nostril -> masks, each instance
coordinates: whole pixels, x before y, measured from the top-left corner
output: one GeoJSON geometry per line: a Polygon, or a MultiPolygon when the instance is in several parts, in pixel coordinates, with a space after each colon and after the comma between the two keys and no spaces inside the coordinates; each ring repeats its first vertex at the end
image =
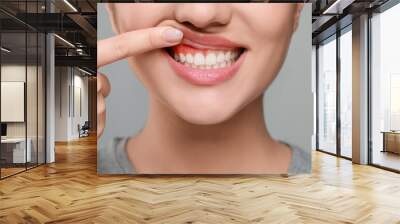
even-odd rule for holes
{"type": "Polygon", "coordinates": [[[190,28],[194,27],[193,24],[189,23],[191,22],[186,21],[184,22],[181,23],[181,24],[186,26],[190,28]]]}
{"type": "Polygon", "coordinates": [[[185,26],[187,28],[194,31],[201,32],[205,32],[205,28],[200,28],[191,23],[192,22],[184,21],[186,22],[181,22],[181,24],[185,26]]]}
{"type": "Polygon", "coordinates": [[[181,22],[181,24],[188,28],[193,30],[197,30],[199,28],[197,28],[191,23],[187,21],[183,22],[181,22]]]}

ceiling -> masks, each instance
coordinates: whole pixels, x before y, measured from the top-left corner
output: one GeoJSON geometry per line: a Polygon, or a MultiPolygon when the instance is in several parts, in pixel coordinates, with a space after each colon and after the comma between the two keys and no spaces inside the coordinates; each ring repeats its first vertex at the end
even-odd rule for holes
{"type": "Polygon", "coordinates": [[[338,30],[342,29],[347,26],[351,24],[353,17],[356,17],[363,13],[376,10],[381,6],[390,1],[391,0],[309,0],[306,2],[311,2],[313,10],[312,20],[313,24],[312,26],[313,44],[316,44],[329,37],[333,35],[338,30]]]}
{"type": "Polygon", "coordinates": [[[77,66],[87,70],[95,74],[96,70],[96,39],[97,21],[96,0],[27,0],[0,0],[0,22],[2,45],[12,51],[7,53],[2,50],[2,55],[7,55],[7,57],[2,57],[2,60],[22,60],[27,56],[28,60],[36,57],[38,51],[40,52],[45,44],[40,42],[43,38],[39,38],[39,44],[37,43],[36,36],[46,32],[58,34],[55,40],[56,65],[69,66],[77,66]]]}

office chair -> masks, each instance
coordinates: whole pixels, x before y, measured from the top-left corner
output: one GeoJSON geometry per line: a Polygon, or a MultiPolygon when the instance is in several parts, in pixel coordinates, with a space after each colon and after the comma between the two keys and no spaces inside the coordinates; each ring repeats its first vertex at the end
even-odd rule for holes
{"type": "Polygon", "coordinates": [[[87,137],[89,135],[89,131],[90,127],[89,121],[85,121],[85,122],[80,128],[80,125],[78,125],[79,133],[79,138],[82,137],[87,137]]]}

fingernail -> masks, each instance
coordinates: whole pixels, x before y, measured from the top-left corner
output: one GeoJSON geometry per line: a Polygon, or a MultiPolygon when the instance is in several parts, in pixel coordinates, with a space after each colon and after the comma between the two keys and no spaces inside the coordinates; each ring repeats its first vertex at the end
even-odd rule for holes
{"type": "Polygon", "coordinates": [[[177,42],[182,39],[183,35],[182,31],[179,30],[174,28],[168,28],[163,32],[163,36],[166,41],[173,43],[177,42]]]}

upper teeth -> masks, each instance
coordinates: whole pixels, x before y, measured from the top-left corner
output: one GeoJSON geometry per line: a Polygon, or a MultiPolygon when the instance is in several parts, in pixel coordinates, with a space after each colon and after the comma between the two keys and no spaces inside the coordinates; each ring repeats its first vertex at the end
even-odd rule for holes
{"type": "Polygon", "coordinates": [[[177,61],[189,66],[196,68],[207,68],[205,69],[214,68],[220,68],[228,66],[232,64],[237,58],[240,53],[236,50],[232,50],[230,51],[208,51],[205,53],[201,52],[193,53],[174,53],[174,59],[177,61]]]}

